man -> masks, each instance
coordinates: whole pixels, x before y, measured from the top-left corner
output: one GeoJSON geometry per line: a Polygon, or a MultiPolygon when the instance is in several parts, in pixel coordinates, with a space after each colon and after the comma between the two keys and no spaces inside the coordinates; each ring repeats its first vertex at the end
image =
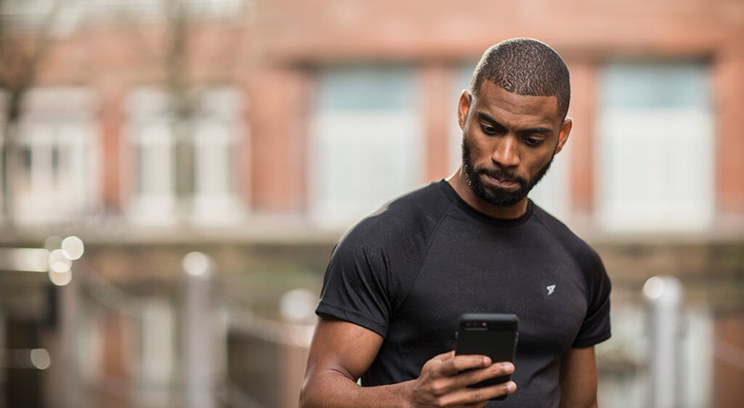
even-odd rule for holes
{"type": "Polygon", "coordinates": [[[462,91],[457,112],[463,134],[461,167],[452,177],[401,197],[356,225],[338,243],[328,267],[317,312],[320,317],[312,344],[301,399],[303,407],[333,408],[338,407],[596,407],[597,372],[593,345],[610,338],[609,309],[610,282],[598,254],[559,222],[530,201],[526,194],[546,173],[554,157],[566,144],[573,122],[566,118],[570,96],[569,71],[560,57],[548,46],[533,39],[512,39],[487,49],[475,70],[470,91],[462,91]],[[485,356],[454,356],[456,322],[460,313],[514,313],[520,318],[520,337],[514,364],[491,361],[485,356]],[[485,388],[467,388],[472,384],[512,372],[512,382],[485,388]],[[511,393],[505,401],[487,401],[511,393]]]}

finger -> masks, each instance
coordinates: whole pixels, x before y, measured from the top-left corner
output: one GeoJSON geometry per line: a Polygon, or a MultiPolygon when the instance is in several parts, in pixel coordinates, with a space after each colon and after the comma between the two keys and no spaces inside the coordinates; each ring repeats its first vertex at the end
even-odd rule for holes
{"type": "Polygon", "coordinates": [[[464,406],[484,404],[491,399],[510,394],[516,391],[516,384],[511,381],[505,383],[489,387],[479,388],[472,388],[464,389],[460,391],[448,394],[441,398],[440,405],[445,406],[464,406]]]}
{"type": "Polygon", "coordinates": [[[463,389],[471,385],[496,377],[513,374],[514,368],[513,364],[508,362],[503,363],[495,363],[485,368],[475,369],[470,370],[448,377],[441,376],[436,381],[436,395],[443,395],[463,389]]]}
{"type": "Polygon", "coordinates": [[[448,360],[444,361],[440,368],[439,372],[445,376],[453,376],[463,371],[487,367],[492,364],[489,357],[481,355],[460,355],[452,357],[448,360]]]}
{"type": "Polygon", "coordinates": [[[469,403],[453,405],[441,405],[447,403],[445,402],[440,401],[440,405],[449,407],[450,408],[482,408],[487,405],[489,401],[483,401],[475,403],[469,403]]]}
{"type": "Polygon", "coordinates": [[[487,401],[483,401],[485,402],[481,402],[472,404],[463,404],[450,407],[452,408],[483,408],[489,402],[487,401]]]}
{"type": "Polygon", "coordinates": [[[453,388],[464,388],[470,385],[475,384],[488,379],[505,375],[511,375],[514,371],[514,365],[508,361],[504,363],[495,363],[486,368],[465,372],[453,377],[453,388]]]}
{"type": "Polygon", "coordinates": [[[515,392],[517,388],[515,383],[512,381],[508,381],[508,382],[489,387],[477,388],[467,388],[457,392],[449,394],[443,398],[443,404],[458,405],[465,405],[482,403],[495,398],[510,394],[515,392]]]}
{"type": "Polygon", "coordinates": [[[485,402],[479,402],[479,403],[460,405],[456,407],[458,408],[480,408],[484,407],[487,403],[487,401],[483,401],[485,402]]]}

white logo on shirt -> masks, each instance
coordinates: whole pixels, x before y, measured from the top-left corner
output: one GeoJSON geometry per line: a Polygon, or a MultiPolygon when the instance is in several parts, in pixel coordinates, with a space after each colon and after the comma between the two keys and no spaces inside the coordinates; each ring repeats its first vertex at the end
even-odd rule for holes
{"type": "Polygon", "coordinates": [[[553,294],[554,291],[556,286],[557,285],[553,284],[546,287],[547,291],[548,291],[547,295],[549,296],[549,295],[553,294]]]}

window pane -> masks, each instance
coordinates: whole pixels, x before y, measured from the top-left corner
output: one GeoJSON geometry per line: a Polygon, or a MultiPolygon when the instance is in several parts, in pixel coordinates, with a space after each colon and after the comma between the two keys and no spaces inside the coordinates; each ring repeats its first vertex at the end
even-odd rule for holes
{"type": "Polygon", "coordinates": [[[616,62],[607,66],[603,74],[603,91],[601,95],[601,101],[603,108],[615,109],[644,107],[651,108],[688,108],[707,109],[710,103],[706,67],[703,63],[694,62],[686,63],[662,62],[616,62]]]}
{"type": "Polygon", "coordinates": [[[386,202],[418,186],[421,181],[421,133],[417,108],[415,103],[416,91],[413,70],[402,67],[362,67],[358,68],[336,68],[323,71],[320,80],[319,106],[314,119],[314,136],[312,150],[313,167],[311,183],[311,205],[314,216],[327,222],[347,223],[373,211],[386,202]]]}
{"type": "Polygon", "coordinates": [[[241,137],[240,115],[242,105],[240,94],[232,87],[210,89],[200,95],[199,117],[195,126],[194,142],[195,154],[195,174],[194,221],[203,224],[228,224],[233,223],[242,217],[245,209],[244,201],[238,196],[234,183],[234,176],[237,171],[233,166],[235,161],[233,157],[241,137]]]}
{"type": "Polygon", "coordinates": [[[375,110],[396,111],[407,110],[413,107],[415,94],[413,90],[413,70],[396,67],[339,67],[325,70],[321,76],[320,83],[320,110],[325,111],[346,111],[375,110]]]}
{"type": "Polygon", "coordinates": [[[128,127],[129,138],[132,157],[132,183],[129,188],[132,194],[128,204],[128,214],[134,222],[142,224],[157,224],[166,225],[175,222],[175,189],[173,179],[173,158],[174,154],[171,118],[167,112],[167,102],[165,93],[150,89],[137,89],[129,95],[128,103],[131,120],[128,127]]]}
{"type": "Polygon", "coordinates": [[[598,175],[598,212],[603,225],[612,230],[655,230],[701,229],[709,225],[713,214],[713,117],[710,110],[710,95],[707,69],[696,62],[633,62],[608,64],[602,75],[600,85],[601,103],[598,121],[599,146],[598,175]]]}

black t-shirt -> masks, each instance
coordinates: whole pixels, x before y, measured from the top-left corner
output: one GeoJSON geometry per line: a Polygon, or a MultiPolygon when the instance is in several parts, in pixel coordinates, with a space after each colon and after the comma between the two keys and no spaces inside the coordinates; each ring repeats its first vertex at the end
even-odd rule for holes
{"type": "Polygon", "coordinates": [[[395,200],[351,228],[336,246],[327,269],[317,313],[348,321],[380,334],[385,339],[374,361],[362,378],[363,386],[392,384],[417,378],[425,362],[434,356],[454,349],[457,318],[463,313],[515,313],[521,322],[513,378],[519,389],[506,400],[487,404],[496,407],[558,407],[560,400],[559,371],[561,356],[571,348],[591,346],[610,338],[609,299],[611,284],[598,254],[564,225],[530,201],[526,213],[518,219],[501,220],[488,217],[468,205],[446,181],[440,181],[395,200]]]}

